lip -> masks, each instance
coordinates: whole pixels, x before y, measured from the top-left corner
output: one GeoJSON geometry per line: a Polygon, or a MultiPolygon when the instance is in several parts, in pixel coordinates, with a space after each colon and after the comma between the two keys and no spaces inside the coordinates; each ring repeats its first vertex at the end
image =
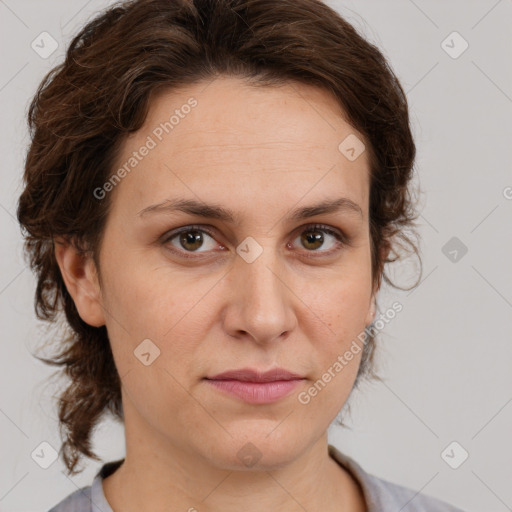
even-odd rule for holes
{"type": "Polygon", "coordinates": [[[234,380],[246,382],[262,382],[285,381],[303,379],[303,376],[286,370],[282,368],[275,368],[265,371],[261,371],[250,368],[243,368],[239,369],[229,370],[207,378],[210,380],[234,380]]]}
{"type": "Polygon", "coordinates": [[[231,370],[204,379],[210,384],[220,391],[237,397],[248,403],[257,404],[264,404],[276,402],[292,392],[305,378],[300,375],[281,368],[276,368],[263,372],[248,368],[243,369],[231,370]]]}

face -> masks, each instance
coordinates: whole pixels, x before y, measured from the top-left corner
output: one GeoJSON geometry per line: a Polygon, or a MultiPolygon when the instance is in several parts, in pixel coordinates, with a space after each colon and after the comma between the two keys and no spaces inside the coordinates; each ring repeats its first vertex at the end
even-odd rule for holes
{"type": "Polygon", "coordinates": [[[152,436],[167,445],[209,460],[219,468],[241,468],[244,453],[268,467],[293,460],[319,439],[339,412],[353,387],[362,351],[351,350],[357,337],[373,319],[370,235],[368,222],[369,166],[367,151],[354,160],[346,157],[338,147],[349,134],[364,140],[343,118],[335,100],[324,91],[310,86],[289,83],[281,87],[255,87],[235,78],[219,78],[210,83],[199,83],[154,97],[145,125],[124,142],[114,169],[130,169],[114,187],[106,187],[112,204],[100,253],[101,285],[97,297],[102,306],[93,314],[106,325],[122,385],[125,420],[143,436],[152,436]],[[224,371],[249,368],[261,371],[279,368],[295,373],[301,379],[269,385],[207,380],[224,371]],[[313,211],[310,207],[337,200],[338,209],[313,211]],[[339,360],[349,350],[353,358],[339,360]],[[172,209],[180,200],[183,208],[172,209]]]}

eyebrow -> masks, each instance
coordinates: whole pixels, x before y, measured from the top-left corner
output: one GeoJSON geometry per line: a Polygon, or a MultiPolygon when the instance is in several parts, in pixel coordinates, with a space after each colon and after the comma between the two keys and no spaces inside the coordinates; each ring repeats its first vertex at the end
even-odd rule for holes
{"type": "MultiPolygon", "coordinates": [[[[213,204],[208,204],[192,199],[171,199],[149,206],[138,212],[137,216],[142,217],[148,214],[167,213],[172,213],[178,211],[201,217],[214,219],[228,223],[236,224],[236,216],[233,211],[219,205],[213,204]]],[[[286,219],[292,221],[298,221],[319,215],[339,212],[343,212],[349,214],[355,214],[363,218],[363,213],[361,207],[351,199],[342,197],[337,199],[327,200],[308,206],[295,209],[285,216],[286,219]]]]}

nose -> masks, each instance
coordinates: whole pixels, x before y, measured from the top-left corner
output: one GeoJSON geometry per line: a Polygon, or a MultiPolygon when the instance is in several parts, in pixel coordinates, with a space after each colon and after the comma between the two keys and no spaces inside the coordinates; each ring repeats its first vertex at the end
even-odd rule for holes
{"type": "Polygon", "coordinates": [[[233,291],[228,294],[230,298],[224,313],[224,327],[227,333],[236,338],[249,338],[256,343],[263,344],[283,339],[291,333],[297,324],[297,320],[294,307],[298,299],[294,294],[290,283],[286,283],[290,274],[286,272],[286,266],[279,259],[276,250],[267,246],[255,260],[249,263],[243,257],[238,257],[231,270],[226,277],[228,287],[233,291]]]}

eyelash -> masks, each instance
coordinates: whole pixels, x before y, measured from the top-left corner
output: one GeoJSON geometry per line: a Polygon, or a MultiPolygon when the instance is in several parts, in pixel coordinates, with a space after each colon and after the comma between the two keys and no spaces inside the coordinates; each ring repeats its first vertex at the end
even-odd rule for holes
{"type": "MultiPolygon", "coordinates": [[[[321,224],[305,225],[303,231],[298,232],[301,234],[313,231],[321,231],[333,236],[337,240],[336,247],[328,251],[305,251],[311,253],[320,253],[324,256],[330,256],[341,249],[344,246],[350,245],[350,238],[337,230],[335,230],[326,225],[321,224]]],[[[197,231],[205,233],[215,239],[214,232],[207,227],[199,225],[189,225],[172,232],[165,236],[161,243],[165,245],[182,233],[197,231]]],[[[171,252],[175,253],[182,257],[189,259],[198,259],[203,256],[191,256],[187,255],[187,251],[180,251],[173,248],[171,252]]],[[[318,258],[318,256],[306,255],[309,258],[318,258]]],[[[189,254],[193,254],[190,250],[189,254]]]]}

